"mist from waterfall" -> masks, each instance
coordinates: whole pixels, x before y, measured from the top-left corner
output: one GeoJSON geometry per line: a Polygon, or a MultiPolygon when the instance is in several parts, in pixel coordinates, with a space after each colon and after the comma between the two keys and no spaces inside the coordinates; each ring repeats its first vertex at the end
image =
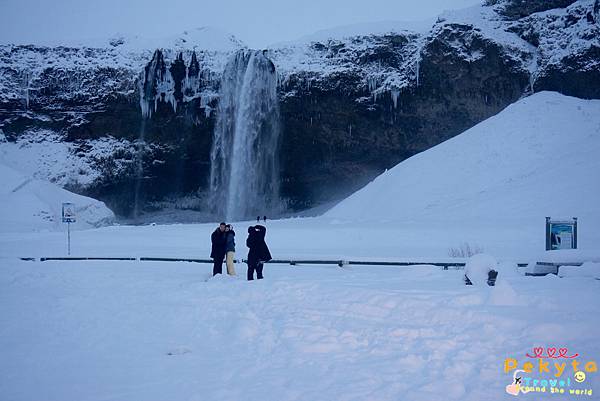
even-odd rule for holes
{"type": "Polygon", "coordinates": [[[277,94],[277,75],[274,64],[268,59],[263,51],[241,50],[232,56],[226,66],[221,80],[220,97],[211,153],[211,171],[210,180],[211,202],[214,212],[230,221],[265,215],[272,216],[278,212],[280,204],[279,193],[279,172],[278,157],[280,128],[279,121],[279,108],[277,94]]]}

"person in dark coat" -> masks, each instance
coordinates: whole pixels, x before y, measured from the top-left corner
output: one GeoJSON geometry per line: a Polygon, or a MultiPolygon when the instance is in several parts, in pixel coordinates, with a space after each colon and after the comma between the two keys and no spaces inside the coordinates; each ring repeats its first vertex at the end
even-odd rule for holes
{"type": "Polygon", "coordinates": [[[249,281],[254,279],[254,270],[257,274],[257,279],[263,279],[263,272],[264,262],[271,261],[272,257],[265,241],[266,231],[266,227],[259,225],[248,227],[248,237],[246,243],[249,249],[248,257],[247,259],[248,267],[247,278],[249,281]]]}
{"type": "Polygon", "coordinates": [[[222,274],[222,267],[223,261],[225,257],[226,251],[226,225],[223,221],[219,226],[211,235],[211,241],[212,245],[210,257],[214,260],[213,270],[213,276],[217,274],[222,274]]]}

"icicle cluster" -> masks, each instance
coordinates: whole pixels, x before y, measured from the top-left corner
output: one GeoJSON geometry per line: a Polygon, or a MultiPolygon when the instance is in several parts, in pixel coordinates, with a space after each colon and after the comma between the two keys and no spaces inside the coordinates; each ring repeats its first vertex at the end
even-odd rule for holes
{"type": "Polygon", "coordinates": [[[178,104],[194,96],[198,90],[200,85],[200,66],[195,52],[192,53],[191,60],[187,68],[183,59],[183,55],[181,52],[168,68],[161,50],[156,50],[152,59],[145,68],[139,82],[140,100],[140,108],[145,119],[150,118],[157,109],[160,102],[168,103],[176,113],[178,104]]]}

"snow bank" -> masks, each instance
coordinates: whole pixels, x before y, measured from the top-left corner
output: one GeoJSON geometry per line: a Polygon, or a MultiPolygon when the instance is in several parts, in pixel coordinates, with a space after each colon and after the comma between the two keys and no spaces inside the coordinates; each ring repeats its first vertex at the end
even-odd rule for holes
{"type": "Polygon", "coordinates": [[[600,279],[600,263],[587,262],[580,266],[561,266],[558,271],[559,277],[586,277],[591,278],[600,279]]]}
{"type": "Polygon", "coordinates": [[[550,92],[542,92],[516,102],[497,115],[488,119],[454,138],[410,158],[385,173],[326,213],[326,217],[348,220],[361,218],[384,221],[449,221],[457,224],[486,222],[500,225],[525,226],[529,224],[541,225],[543,230],[544,216],[576,216],[592,230],[600,224],[600,188],[597,184],[600,170],[600,101],[578,99],[550,92]]]}
{"type": "Polygon", "coordinates": [[[598,249],[589,249],[585,250],[579,249],[569,249],[548,251],[541,253],[537,256],[536,260],[541,262],[558,263],[578,263],[578,264],[590,261],[593,262],[600,263],[600,248],[598,249]]]}
{"type": "Polygon", "coordinates": [[[53,231],[66,229],[61,221],[63,202],[71,202],[75,204],[77,222],[71,225],[75,229],[83,229],[102,226],[111,222],[114,218],[114,214],[102,202],[86,197],[72,193],[48,182],[37,180],[22,174],[5,165],[0,164],[0,177],[2,177],[2,188],[0,188],[0,232],[17,232],[47,230],[53,231]]]}
{"type": "MultiPolygon", "coordinates": [[[[600,263],[600,249],[588,249],[584,250],[580,249],[566,249],[562,250],[554,250],[541,253],[534,257],[528,265],[522,269],[522,273],[541,274],[551,273],[555,274],[560,273],[558,265],[563,265],[566,266],[570,264],[578,266],[587,262],[600,263]]],[[[560,267],[562,270],[563,266],[560,267]]]]}

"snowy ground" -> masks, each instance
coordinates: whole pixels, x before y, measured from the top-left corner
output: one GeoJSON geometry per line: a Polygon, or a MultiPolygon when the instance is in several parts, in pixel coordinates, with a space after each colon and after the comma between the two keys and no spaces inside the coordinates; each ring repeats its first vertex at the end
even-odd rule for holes
{"type": "MultiPolygon", "coordinates": [[[[570,353],[579,352],[581,362],[600,359],[600,344],[596,338],[600,324],[600,281],[578,278],[530,278],[511,274],[515,266],[502,265],[503,278],[495,288],[462,286],[460,272],[424,266],[408,268],[383,267],[361,268],[267,266],[265,280],[252,282],[224,277],[208,280],[211,266],[188,263],[119,262],[27,262],[4,259],[0,272],[0,346],[4,353],[0,363],[0,398],[7,400],[293,400],[498,400],[510,398],[503,389],[513,378],[502,370],[505,357],[527,362],[526,353],[536,346],[568,347],[570,353]]],[[[586,383],[572,387],[600,389],[599,373],[588,373],[586,383]]],[[[568,366],[563,378],[574,376],[568,366]]]]}
{"type": "MultiPolygon", "coordinates": [[[[437,224],[429,223],[426,227],[416,222],[372,223],[343,223],[333,219],[321,218],[304,218],[267,222],[267,241],[275,259],[312,259],[319,258],[341,260],[417,260],[430,262],[448,258],[450,248],[458,248],[465,242],[474,247],[478,247],[504,261],[523,263],[542,256],[545,248],[544,220],[541,216],[535,224],[524,224],[520,222],[492,225],[441,221],[437,224]]],[[[207,258],[210,254],[210,234],[216,228],[216,224],[189,224],[133,226],[115,226],[96,229],[71,232],[71,256],[158,257],[207,258]]],[[[40,232],[28,233],[0,232],[0,264],[3,257],[34,257],[67,256],[67,239],[66,226],[62,232],[40,232]]],[[[587,222],[581,222],[579,229],[579,248],[599,253],[600,232],[587,222]]],[[[247,253],[245,243],[247,228],[253,222],[233,223],[237,233],[238,257],[245,257],[247,253]]]]}

